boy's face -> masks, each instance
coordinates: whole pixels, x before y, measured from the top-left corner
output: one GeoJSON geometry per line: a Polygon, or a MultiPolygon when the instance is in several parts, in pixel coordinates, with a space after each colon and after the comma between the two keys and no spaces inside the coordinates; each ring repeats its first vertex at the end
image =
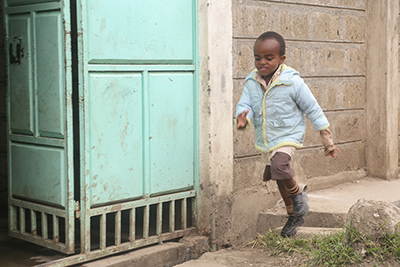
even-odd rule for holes
{"type": "Polygon", "coordinates": [[[277,69],[284,61],[286,59],[286,55],[280,56],[279,52],[280,46],[279,42],[275,39],[267,39],[259,41],[255,44],[254,50],[255,65],[259,72],[260,72],[264,79],[269,80],[277,69]]]}

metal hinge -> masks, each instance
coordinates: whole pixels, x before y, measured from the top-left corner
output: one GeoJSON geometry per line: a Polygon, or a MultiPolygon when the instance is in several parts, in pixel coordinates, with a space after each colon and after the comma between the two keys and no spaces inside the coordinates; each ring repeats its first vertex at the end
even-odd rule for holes
{"type": "Polygon", "coordinates": [[[75,205],[74,208],[75,212],[75,216],[76,218],[80,218],[81,216],[80,206],[80,202],[79,201],[75,201],[75,205]]]}

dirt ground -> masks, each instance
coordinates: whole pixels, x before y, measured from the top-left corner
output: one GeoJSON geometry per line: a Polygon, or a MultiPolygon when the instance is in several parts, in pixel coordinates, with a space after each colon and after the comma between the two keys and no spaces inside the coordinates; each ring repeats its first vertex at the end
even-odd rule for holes
{"type": "MultiPolygon", "coordinates": [[[[307,266],[308,258],[304,254],[282,255],[275,255],[271,256],[269,252],[265,249],[246,247],[242,246],[240,247],[230,248],[214,252],[209,252],[202,255],[200,259],[191,261],[178,265],[180,267],[202,267],[206,266],[211,267],[222,267],[226,266],[233,267],[258,267],[281,266],[290,267],[307,266]]],[[[359,264],[351,264],[346,266],[354,267],[358,266],[365,267],[383,266],[398,267],[400,264],[396,264],[392,262],[377,262],[370,258],[365,258],[363,263],[359,264]]]]}

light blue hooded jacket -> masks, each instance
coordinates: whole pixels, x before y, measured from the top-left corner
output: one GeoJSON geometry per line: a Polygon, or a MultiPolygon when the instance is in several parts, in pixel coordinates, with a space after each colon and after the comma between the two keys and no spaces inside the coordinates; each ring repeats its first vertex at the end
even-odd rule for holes
{"type": "Polygon", "coordinates": [[[316,131],[320,131],[329,128],[329,123],[317,101],[308,87],[300,76],[298,72],[282,63],[282,70],[280,76],[273,81],[264,94],[259,83],[256,80],[257,70],[252,71],[245,80],[246,82],[241,98],[236,108],[236,117],[243,112],[248,110],[246,129],[250,128],[251,120],[255,126],[256,138],[255,148],[263,152],[270,152],[282,146],[293,146],[297,148],[302,147],[305,135],[306,125],[304,114],[306,115],[313,125],[316,131]]]}

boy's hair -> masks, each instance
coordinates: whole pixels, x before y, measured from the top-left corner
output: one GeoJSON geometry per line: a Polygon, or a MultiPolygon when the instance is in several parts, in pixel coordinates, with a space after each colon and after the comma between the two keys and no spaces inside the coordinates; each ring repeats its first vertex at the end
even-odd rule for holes
{"type": "Polygon", "coordinates": [[[281,57],[282,56],[285,55],[285,42],[283,37],[279,34],[275,32],[271,31],[266,31],[268,32],[265,32],[258,37],[254,45],[254,46],[259,42],[268,39],[274,39],[278,41],[280,45],[279,53],[281,57]]]}

